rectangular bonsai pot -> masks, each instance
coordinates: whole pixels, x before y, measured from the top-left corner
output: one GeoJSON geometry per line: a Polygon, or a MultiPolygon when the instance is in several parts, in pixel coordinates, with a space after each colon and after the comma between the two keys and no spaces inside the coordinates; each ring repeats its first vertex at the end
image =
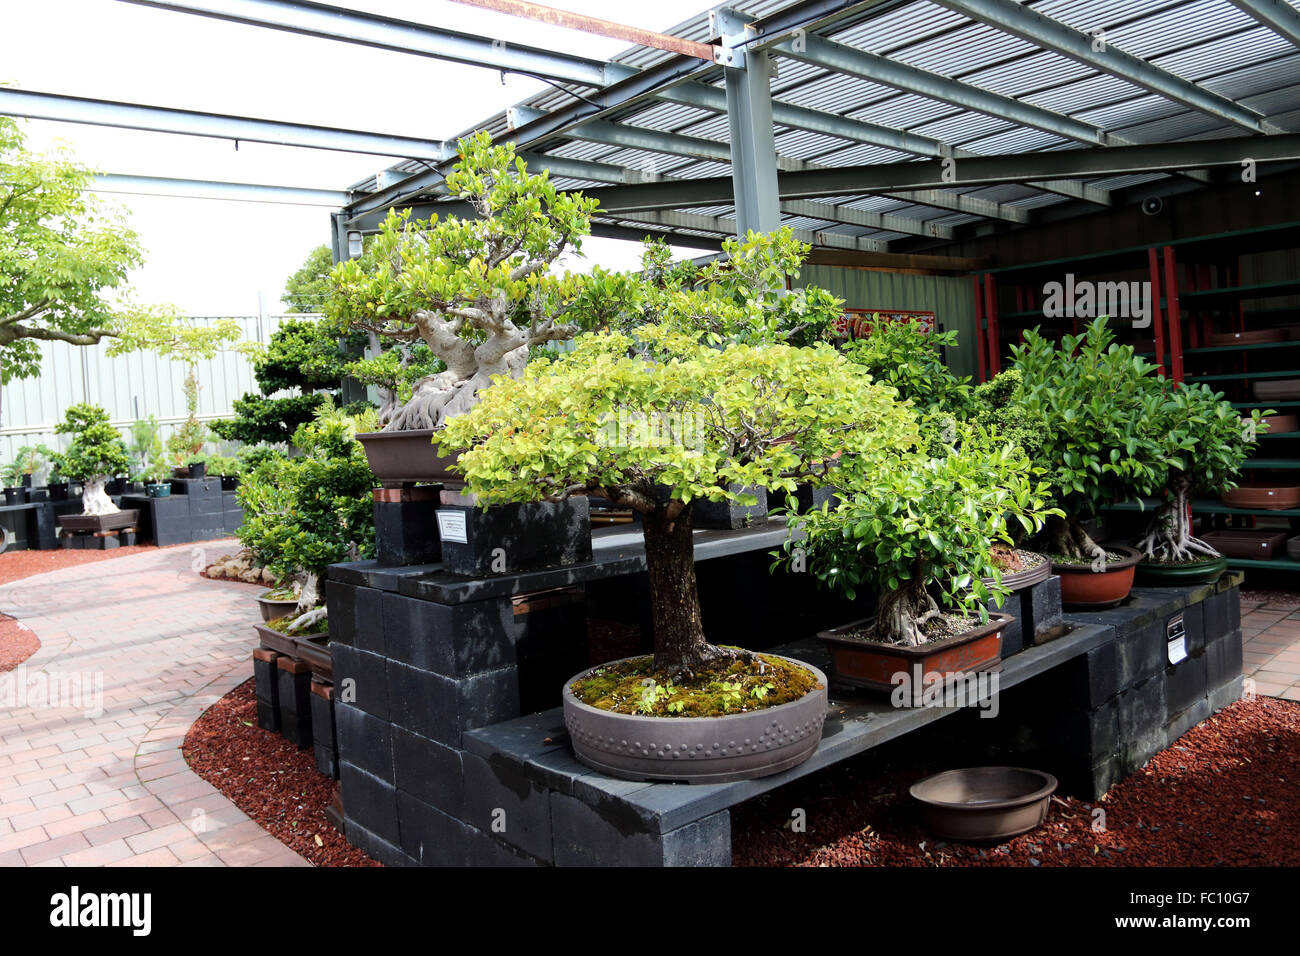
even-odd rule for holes
{"type": "Polygon", "coordinates": [[[332,681],[332,659],[328,643],[328,632],[321,632],[292,638],[263,624],[254,624],[263,648],[307,662],[314,674],[327,681],[332,681]]]}
{"type": "Polygon", "coordinates": [[[1201,535],[1201,539],[1227,557],[1250,559],[1271,559],[1281,550],[1285,548],[1287,533],[1257,530],[1236,529],[1211,531],[1201,535]]]}
{"type": "Polygon", "coordinates": [[[873,643],[847,638],[847,634],[873,621],[869,617],[830,630],[818,632],[818,637],[826,644],[832,655],[831,682],[891,693],[898,684],[897,675],[912,675],[918,672],[923,676],[935,673],[943,676],[995,671],[1000,668],[1002,631],[1011,620],[1009,615],[991,613],[989,623],[962,634],[914,647],[873,643]]]}
{"type": "Polygon", "coordinates": [[[129,509],[106,515],[64,515],[59,518],[59,522],[65,531],[105,531],[137,526],[139,518],[139,509],[129,509]]]}

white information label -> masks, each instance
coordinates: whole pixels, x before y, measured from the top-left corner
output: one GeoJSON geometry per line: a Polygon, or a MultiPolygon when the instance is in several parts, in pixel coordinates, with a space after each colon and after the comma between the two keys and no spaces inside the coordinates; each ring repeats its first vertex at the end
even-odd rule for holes
{"type": "Polygon", "coordinates": [[[436,512],[441,540],[468,544],[467,532],[466,515],[464,511],[456,510],[440,510],[436,512]]]}
{"type": "Polygon", "coordinates": [[[1179,636],[1168,641],[1168,659],[1170,664],[1175,664],[1187,658],[1187,652],[1185,644],[1185,636],[1179,636]]]}

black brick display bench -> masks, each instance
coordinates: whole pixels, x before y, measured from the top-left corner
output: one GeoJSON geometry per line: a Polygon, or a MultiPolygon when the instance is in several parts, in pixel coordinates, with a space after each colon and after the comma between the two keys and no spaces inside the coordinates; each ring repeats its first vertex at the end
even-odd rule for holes
{"type": "MultiPolygon", "coordinates": [[[[731,861],[730,807],[940,720],[972,756],[1038,767],[1058,775],[1064,791],[1094,799],[1206,716],[1241,696],[1240,574],[1227,575],[1214,586],[1136,590],[1125,606],[1111,611],[1067,614],[1068,633],[1044,645],[1027,647],[1002,662],[995,719],[979,718],[980,707],[895,709],[885,696],[832,689],[832,703],[819,750],[804,764],[765,779],[697,785],[616,780],[590,770],[573,757],[557,703],[563,680],[585,667],[585,624],[561,609],[520,618],[511,608],[517,595],[585,587],[590,601],[603,581],[627,604],[644,603],[637,587],[645,567],[639,532],[616,527],[593,533],[593,560],[576,566],[476,580],[445,574],[438,565],[385,569],[372,562],[333,566],[328,590],[335,688],[336,742],[348,840],[389,865],[726,865],[731,861]],[[1167,627],[1181,614],[1187,659],[1169,665],[1167,627]]],[[[726,600],[753,635],[806,634],[852,618],[844,606],[813,598],[808,575],[767,575],[768,553],[786,538],[784,522],[762,523],[746,530],[696,532],[696,558],[707,627],[711,603],[726,600]],[[795,601],[786,618],[771,609],[795,601]],[[756,616],[772,626],[755,629],[756,616]]],[[[827,654],[814,638],[784,644],[760,639],[746,646],[775,650],[826,668],[827,654]]]]}

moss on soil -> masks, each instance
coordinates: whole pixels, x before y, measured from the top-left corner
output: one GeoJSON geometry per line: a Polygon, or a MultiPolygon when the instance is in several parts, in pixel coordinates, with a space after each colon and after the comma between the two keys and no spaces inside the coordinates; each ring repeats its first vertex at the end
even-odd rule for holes
{"type": "Polygon", "coordinates": [[[773,656],[758,654],[766,672],[760,674],[758,661],[748,660],[720,661],[717,668],[697,673],[690,680],[674,681],[666,672],[653,668],[653,657],[645,656],[598,668],[585,678],[572,682],[572,691],[579,700],[593,707],[618,713],[646,716],[681,717],[723,716],[768,708],[799,699],[820,686],[812,672],[773,656]]]}
{"type": "MultiPolygon", "coordinates": [[[[1054,553],[1049,553],[1046,555],[1054,564],[1080,567],[1091,566],[1092,559],[1081,559],[1054,553]]],[[[1106,551],[1106,559],[1108,564],[1127,560],[1131,556],[1118,552],[1106,551]]]]}
{"type": "Polygon", "coordinates": [[[297,600],[297,596],[294,592],[292,587],[282,587],[269,590],[261,595],[261,598],[272,601],[278,601],[297,600]]]}
{"type": "Polygon", "coordinates": [[[296,612],[285,616],[268,621],[265,626],[279,633],[292,637],[303,637],[328,631],[328,619],[322,619],[308,626],[292,629],[288,626],[300,616],[296,612]]]}
{"type": "Polygon", "coordinates": [[[1148,558],[1144,556],[1140,563],[1144,565],[1156,565],[1173,568],[1191,568],[1210,564],[1221,561],[1224,557],[1203,557],[1188,561],[1171,561],[1158,557],[1148,558]]]}

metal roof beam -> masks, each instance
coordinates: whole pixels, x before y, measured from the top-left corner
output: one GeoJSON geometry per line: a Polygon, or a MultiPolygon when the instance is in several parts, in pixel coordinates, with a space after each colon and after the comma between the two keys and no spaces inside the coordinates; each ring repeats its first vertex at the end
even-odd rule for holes
{"type": "MultiPolygon", "coordinates": [[[[675,229],[690,229],[698,231],[716,232],[722,235],[736,235],[736,223],[734,219],[667,210],[658,210],[616,215],[618,220],[643,222],[675,229]]],[[[792,230],[796,238],[813,246],[872,252],[889,252],[887,241],[823,231],[792,230]]]]}
{"type": "Polygon", "coordinates": [[[1109,145],[1111,140],[1103,129],[1068,116],[981,89],[965,83],[842,44],[808,35],[778,42],[771,49],[784,56],[961,107],[1001,118],[1091,145],[1109,145]]]}
{"type": "Polygon", "coordinates": [[[457,151],[446,143],[413,138],[226,115],[163,108],[103,100],[66,96],[0,87],[0,114],[38,119],[263,143],[414,159],[441,161],[454,157],[457,151]]]}
{"type": "Polygon", "coordinates": [[[1295,46],[1300,47],[1300,12],[1281,0],[1230,0],[1234,5],[1291,42],[1295,46]]]}
{"type": "Polygon", "coordinates": [[[216,200],[327,207],[336,209],[348,200],[350,194],[340,191],[287,186],[146,176],[127,174],[96,174],[91,188],[94,192],[165,196],[216,200]]]}
{"type": "Polygon", "coordinates": [[[1256,133],[1277,131],[1257,113],[1109,44],[1103,31],[1089,34],[1042,14],[1014,0],[935,0],[939,5],[1044,48],[1074,59],[1100,72],[1121,78],[1134,85],[1226,123],[1256,133]]]}
{"type": "Polygon", "coordinates": [[[951,227],[930,223],[913,218],[893,215],[812,200],[790,200],[780,202],[781,212],[789,215],[800,216],[874,229],[893,231],[916,236],[950,239],[955,237],[951,227]]]}
{"type": "Polygon", "coordinates": [[[465,64],[599,87],[610,84],[637,71],[633,68],[594,59],[574,56],[520,44],[508,44],[491,39],[432,26],[324,4],[294,0],[200,0],[196,2],[175,2],[171,0],[118,0],[140,6],[205,17],[465,64]]]}

